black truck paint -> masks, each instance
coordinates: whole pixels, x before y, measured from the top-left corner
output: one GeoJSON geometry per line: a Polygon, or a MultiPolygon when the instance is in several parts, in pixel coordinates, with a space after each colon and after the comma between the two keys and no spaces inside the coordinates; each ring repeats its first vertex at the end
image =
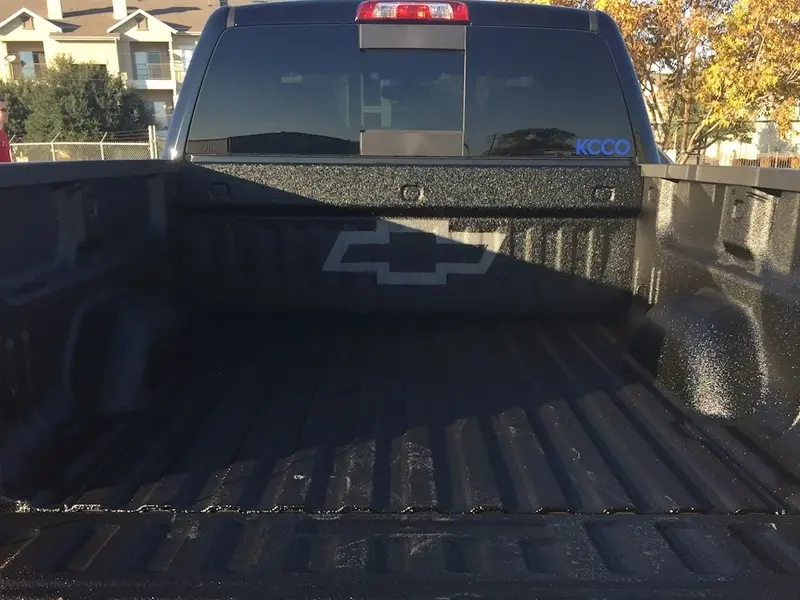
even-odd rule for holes
{"type": "Polygon", "coordinates": [[[470,3],[473,25],[533,25],[599,32],[613,55],[635,136],[637,158],[452,158],[183,156],[195,100],[217,40],[224,30],[281,22],[352,23],[353,2],[288,2],[222,9],[213,14],[196,51],[170,133],[170,160],[12,165],[0,168],[0,593],[11,598],[409,598],[795,598],[800,568],[800,465],[795,421],[799,410],[800,310],[797,285],[800,178],[792,170],[660,165],[629,60],[613,23],[602,14],[499,3],[470,3]],[[489,248],[493,258],[484,272],[477,269],[489,248]]]}

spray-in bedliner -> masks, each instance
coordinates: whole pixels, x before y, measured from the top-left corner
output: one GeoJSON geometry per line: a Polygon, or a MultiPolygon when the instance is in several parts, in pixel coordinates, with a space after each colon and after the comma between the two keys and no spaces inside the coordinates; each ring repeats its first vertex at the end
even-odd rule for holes
{"type": "Polygon", "coordinates": [[[403,513],[408,511],[607,514],[750,513],[775,514],[792,512],[796,481],[750,445],[744,435],[733,429],[700,423],[682,411],[621,351],[608,329],[597,323],[545,323],[522,319],[387,317],[290,318],[229,328],[226,334],[197,337],[198,356],[157,393],[155,410],[71,432],[52,452],[53,460],[38,488],[16,491],[16,496],[36,508],[70,507],[125,511],[156,507],[192,512],[204,510],[403,513]]]}
{"type": "Polygon", "coordinates": [[[154,394],[155,410],[82,427],[64,434],[38,487],[18,491],[0,514],[0,596],[57,597],[66,589],[75,598],[192,597],[312,598],[319,597],[388,598],[432,597],[509,598],[791,598],[800,568],[800,530],[791,497],[797,483],[735,430],[698,422],[678,408],[620,349],[608,328],[596,323],[545,323],[522,319],[362,317],[306,317],[224,326],[212,319],[196,333],[187,362],[154,394]]]}
{"type": "Polygon", "coordinates": [[[608,599],[782,599],[796,598],[800,525],[796,516],[654,516],[626,515],[576,516],[554,515],[311,515],[289,514],[249,516],[223,513],[179,516],[168,514],[40,514],[0,515],[0,594],[5,598],[324,598],[380,599],[387,598],[608,599]]]}

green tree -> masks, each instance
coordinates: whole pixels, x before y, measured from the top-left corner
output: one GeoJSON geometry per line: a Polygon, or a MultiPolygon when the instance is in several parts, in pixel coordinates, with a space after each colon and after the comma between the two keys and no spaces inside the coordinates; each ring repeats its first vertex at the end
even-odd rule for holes
{"type": "Polygon", "coordinates": [[[122,77],[109,75],[103,65],[75,63],[70,57],[59,56],[54,59],[42,81],[31,87],[27,103],[28,114],[25,124],[26,133],[29,140],[49,140],[59,133],[59,139],[67,141],[82,141],[98,139],[106,132],[128,131],[146,128],[152,121],[152,117],[140,96],[126,89],[122,77]]]}
{"type": "Polygon", "coordinates": [[[674,112],[679,116],[674,118],[666,125],[653,127],[663,149],[676,150],[679,162],[685,161],[693,155],[701,155],[718,141],[733,140],[748,142],[752,139],[755,129],[754,117],[737,119],[711,129],[707,120],[708,112],[703,104],[696,100],[692,100],[689,110],[685,110],[687,100],[680,98],[674,102],[674,112]],[[684,138],[688,147],[685,152],[681,152],[684,138]]]}
{"type": "Polygon", "coordinates": [[[713,46],[714,55],[698,89],[698,99],[707,109],[707,128],[724,127],[742,119],[769,115],[775,119],[782,136],[788,134],[793,120],[797,118],[800,99],[800,0],[737,0],[717,31],[713,46]]]}
{"type": "Polygon", "coordinates": [[[22,80],[18,81],[0,81],[0,96],[4,97],[8,106],[10,113],[10,118],[6,128],[9,137],[16,136],[24,137],[26,133],[25,127],[29,112],[30,97],[32,88],[36,83],[28,80],[22,80]]]}

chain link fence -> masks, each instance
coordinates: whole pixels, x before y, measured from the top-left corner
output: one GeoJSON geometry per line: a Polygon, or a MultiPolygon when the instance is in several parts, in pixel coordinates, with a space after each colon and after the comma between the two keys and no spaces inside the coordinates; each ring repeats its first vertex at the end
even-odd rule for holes
{"type": "Polygon", "coordinates": [[[157,158],[162,144],[157,137],[155,127],[151,126],[147,130],[131,132],[106,133],[100,140],[79,142],[59,141],[59,134],[48,142],[28,142],[15,138],[10,139],[13,162],[91,161],[108,160],[141,160],[157,158]]]}

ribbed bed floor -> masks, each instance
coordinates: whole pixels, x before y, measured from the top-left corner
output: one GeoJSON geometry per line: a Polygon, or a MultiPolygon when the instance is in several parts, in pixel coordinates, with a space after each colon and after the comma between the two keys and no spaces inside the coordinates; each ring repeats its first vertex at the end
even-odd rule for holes
{"type": "Polygon", "coordinates": [[[158,393],[156,412],[122,422],[98,423],[72,438],[82,441],[62,450],[62,475],[30,498],[40,506],[85,504],[107,509],[138,509],[155,506],[194,511],[209,509],[332,511],[363,510],[392,513],[422,510],[450,513],[497,511],[508,513],[567,512],[589,514],[622,512],[660,514],[694,511],[721,514],[794,510],[784,500],[797,484],[734,429],[697,425],[662,394],[621,352],[604,326],[588,323],[545,323],[511,319],[342,317],[283,320],[229,328],[227,335],[199,335],[193,342],[197,356],[158,393]]]}

